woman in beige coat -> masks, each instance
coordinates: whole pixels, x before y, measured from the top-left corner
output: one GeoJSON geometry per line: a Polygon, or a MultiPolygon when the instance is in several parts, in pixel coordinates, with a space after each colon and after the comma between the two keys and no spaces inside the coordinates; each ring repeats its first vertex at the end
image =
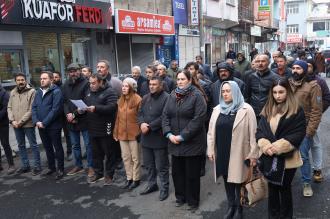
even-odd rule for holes
{"type": "Polygon", "coordinates": [[[247,180],[248,170],[248,165],[256,166],[256,159],[258,156],[258,149],[255,138],[257,124],[255,114],[251,106],[245,102],[237,83],[233,81],[226,81],[221,84],[219,105],[214,108],[209,125],[209,130],[207,136],[207,142],[208,146],[207,150],[207,154],[210,160],[214,162],[214,166],[216,169],[216,177],[223,176],[228,203],[228,209],[224,217],[225,218],[242,218],[242,207],[240,204],[240,194],[241,184],[247,180]]]}

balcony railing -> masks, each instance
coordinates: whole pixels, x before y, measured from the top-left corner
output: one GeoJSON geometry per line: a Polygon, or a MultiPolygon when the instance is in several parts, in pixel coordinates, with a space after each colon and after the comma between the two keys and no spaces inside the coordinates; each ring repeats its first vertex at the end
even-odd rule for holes
{"type": "Polygon", "coordinates": [[[253,22],[254,21],[253,6],[253,1],[249,0],[238,0],[238,12],[239,10],[238,16],[239,20],[245,20],[253,22]]]}

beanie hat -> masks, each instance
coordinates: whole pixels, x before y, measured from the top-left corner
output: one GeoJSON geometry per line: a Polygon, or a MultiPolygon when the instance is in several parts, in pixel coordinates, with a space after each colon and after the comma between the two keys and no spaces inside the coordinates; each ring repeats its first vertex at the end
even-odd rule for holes
{"type": "Polygon", "coordinates": [[[302,60],[298,60],[294,62],[292,66],[297,65],[299,65],[304,71],[304,73],[307,73],[308,67],[308,66],[307,62],[306,62],[302,60]]]}
{"type": "Polygon", "coordinates": [[[137,92],[137,84],[136,80],[133,79],[133,78],[127,77],[129,78],[125,78],[123,82],[124,84],[125,82],[134,90],[132,91],[137,92]]]}
{"type": "Polygon", "coordinates": [[[226,62],[222,62],[218,64],[217,67],[217,72],[221,69],[227,69],[225,70],[229,71],[230,74],[233,74],[234,70],[234,69],[231,65],[226,62]]]}

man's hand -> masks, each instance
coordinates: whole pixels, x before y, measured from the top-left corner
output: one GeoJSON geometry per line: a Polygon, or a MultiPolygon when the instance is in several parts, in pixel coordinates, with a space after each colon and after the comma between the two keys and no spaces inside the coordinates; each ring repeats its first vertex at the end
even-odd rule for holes
{"type": "Polygon", "coordinates": [[[95,112],[95,106],[89,106],[88,108],[87,106],[87,111],[93,113],[95,112]]]}
{"type": "Polygon", "coordinates": [[[43,128],[45,127],[43,126],[42,122],[37,122],[36,125],[37,127],[42,129],[43,128]]]}
{"type": "Polygon", "coordinates": [[[210,161],[214,161],[215,159],[215,155],[213,154],[209,154],[208,157],[210,161]]]}
{"type": "Polygon", "coordinates": [[[274,152],[273,154],[272,147],[268,149],[267,148],[266,154],[270,156],[273,156],[274,152]]]}
{"type": "Polygon", "coordinates": [[[176,136],[172,135],[169,137],[169,140],[174,144],[178,144],[181,142],[177,141],[177,140],[176,136]]]}
{"type": "Polygon", "coordinates": [[[12,123],[11,123],[14,128],[18,128],[18,122],[16,121],[12,121],[12,123]]]}
{"type": "Polygon", "coordinates": [[[149,131],[149,124],[145,123],[142,123],[140,126],[141,131],[144,135],[145,134],[149,131]]]}
{"type": "Polygon", "coordinates": [[[250,158],[250,164],[253,168],[254,167],[257,165],[257,159],[253,158],[250,158]]]}
{"type": "Polygon", "coordinates": [[[70,124],[74,119],[74,115],[71,113],[69,113],[65,116],[67,117],[67,120],[70,124]]]}

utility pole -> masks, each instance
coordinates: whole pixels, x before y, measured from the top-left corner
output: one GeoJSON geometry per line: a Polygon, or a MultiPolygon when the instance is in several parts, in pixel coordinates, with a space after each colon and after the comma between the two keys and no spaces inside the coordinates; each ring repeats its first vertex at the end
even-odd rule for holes
{"type": "Polygon", "coordinates": [[[205,59],[205,52],[204,35],[204,22],[202,2],[204,0],[199,0],[198,2],[199,6],[198,10],[199,16],[199,27],[200,43],[200,54],[203,58],[204,61],[205,59]]]}

